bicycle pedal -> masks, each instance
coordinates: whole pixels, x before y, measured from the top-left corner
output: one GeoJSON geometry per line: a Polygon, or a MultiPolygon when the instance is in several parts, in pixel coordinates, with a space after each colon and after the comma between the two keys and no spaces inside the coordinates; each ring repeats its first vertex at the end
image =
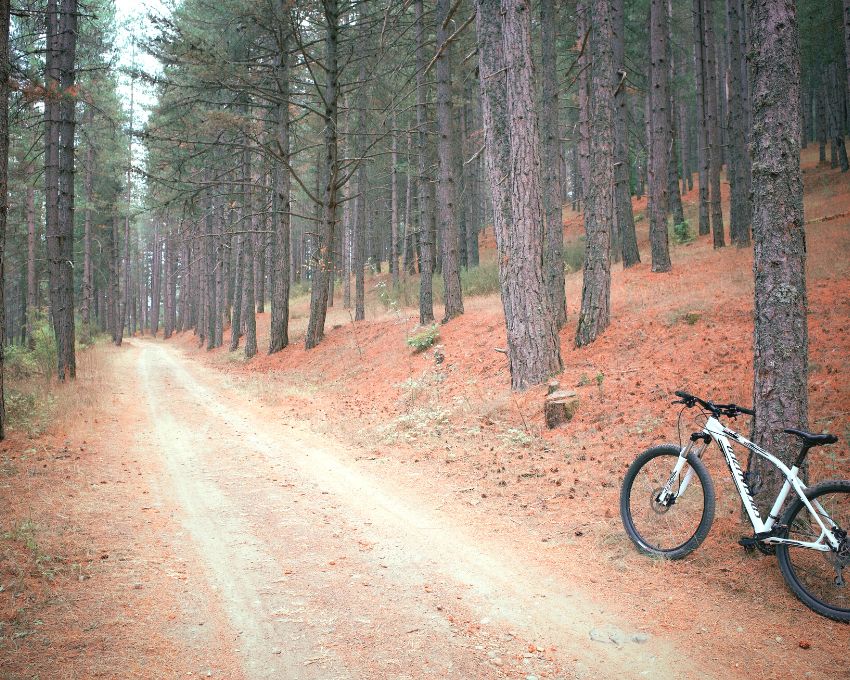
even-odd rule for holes
{"type": "Polygon", "coordinates": [[[743,547],[748,548],[756,547],[761,541],[761,538],[756,536],[744,536],[739,539],[738,544],[743,547]]]}

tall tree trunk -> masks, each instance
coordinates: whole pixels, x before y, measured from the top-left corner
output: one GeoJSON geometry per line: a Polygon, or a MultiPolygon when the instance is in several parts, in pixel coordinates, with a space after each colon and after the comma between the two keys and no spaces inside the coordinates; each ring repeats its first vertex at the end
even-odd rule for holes
{"type": "Polygon", "coordinates": [[[176,266],[177,250],[174,241],[174,237],[169,227],[169,232],[165,237],[165,254],[164,258],[165,262],[165,312],[163,336],[166,339],[170,338],[174,331],[176,326],[176,314],[177,310],[176,289],[176,266]]]}
{"type": "Polygon", "coordinates": [[[394,289],[398,287],[399,281],[399,200],[398,177],[398,145],[396,119],[393,115],[392,124],[391,157],[391,206],[390,259],[389,266],[392,285],[394,289]]]}
{"type": "Polygon", "coordinates": [[[694,60],[696,91],[697,115],[697,145],[699,188],[699,216],[698,233],[703,236],[710,233],[709,179],[710,163],[710,149],[707,120],[708,100],[706,70],[706,53],[703,5],[704,0],[693,0],[693,7],[692,11],[694,27],[694,60]]]}
{"type": "MultiPolygon", "coordinates": [[[[754,270],[755,285],[754,370],[753,398],[755,413],[753,440],[790,466],[798,448],[796,439],[781,432],[788,427],[808,428],[807,368],[808,360],[807,303],[805,272],[805,242],[802,181],[799,163],[799,108],[800,62],[796,4],[794,0],[783,0],[779,2],[748,2],[748,17],[752,35],[751,68],[753,131],[752,139],[754,270]]],[[[757,498],[761,507],[774,498],[783,480],[778,470],[758,456],[751,456],[750,467],[764,482],[757,498]]]]}
{"type": "Polygon", "coordinates": [[[650,204],[649,209],[650,227],[650,241],[652,256],[652,272],[666,272],[671,270],[667,225],[669,145],[669,111],[667,50],[668,32],[666,3],[662,0],[651,0],[650,7],[650,139],[649,184],[650,204]]]}
{"type": "Polygon", "coordinates": [[[844,129],[846,117],[844,111],[843,84],[838,75],[838,65],[833,61],[828,67],[829,92],[831,93],[830,118],[830,132],[832,143],[832,147],[835,151],[836,164],[843,172],[847,172],[850,167],[844,139],[844,129]]]}
{"type": "Polygon", "coordinates": [[[744,100],[749,96],[743,89],[740,61],[746,57],[740,53],[741,45],[740,33],[742,29],[739,0],[726,0],[727,30],[727,41],[729,56],[729,148],[727,156],[727,174],[730,184],[730,234],[731,242],[738,247],[748,247],[750,243],[750,226],[751,216],[749,172],[748,130],[745,120],[745,111],[744,100]]]}
{"type": "Polygon", "coordinates": [[[438,53],[436,60],[436,105],[438,140],[438,181],[437,185],[438,231],[442,249],[442,273],[444,284],[444,324],[463,313],[463,307],[458,258],[458,231],[456,211],[456,188],[454,178],[455,136],[451,95],[451,45],[447,41],[450,34],[448,28],[450,0],[436,0],[436,19],[437,23],[436,38],[438,53]]]}
{"type": "Polygon", "coordinates": [[[549,303],[557,328],[561,329],[566,323],[566,305],[563,251],[562,186],[560,151],[558,82],[557,73],[557,48],[558,8],[555,0],[541,0],[540,7],[542,99],[540,109],[541,146],[543,169],[544,233],[544,280],[549,303]]]}
{"type": "Polygon", "coordinates": [[[234,288],[233,300],[231,318],[231,333],[229,351],[233,352],[237,350],[242,332],[244,263],[245,259],[244,254],[244,243],[246,235],[237,233],[234,237],[235,251],[235,255],[233,268],[234,288]]]}
{"type": "Polygon", "coordinates": [[[434,268],[435,245],[430,225],[432,218],[432,208],[430,204],[431,192],[428,174],[427,139],[428,125],[426,107],[427,95],[424,72],[426,65],[425,25],[423,15],[423,0],[414,0],[414,6],[416,26],[416,82],[417,100],[416,109],[417,125],[418,177],[418,205],[419,209],[418,238],[421,255],[419,313],[421,325],[434,323],[432,280],[434,268]]]}
{"type": "Polygon", "coordinates": [[[414,241],[415,239],[415,231],[413,227],[413,220],[414,216],[413,205],[414,196],[413,195],[413,167],[412,140],[413,136],[412,131],[408,130],[407,139],[407,148],[405,218],[403,258],[402,271],[409,275],[414,275],[416,272],[416,262],[414,241]]]}
{"type": "Polygon", "coordinates": [[[815,98],[817,111],[816,120],[817,132],[819,147],[819,164],[826,164],[826,148],[828,133],[826,98],[826,90],[821,72],[816,73],[816,83],[813,87],[816,93],[815,98]]]}
{"type": "Polygon", "coordinates": [[[631,198],[629,171],[626,77],[625,64],[625,24],[623,0],[613,0],[610,4],[613,36],[613,54],[615,75],[614,112],[614,216],[621,245],[624,269],[641,262],[637,242],[631,198]]]}
{"type": "Polygon", "coordinates": [[[121,266],[119,228],[120,217],[116,215],[112,219],[111,240],[111,260],[112,264],[111,268],[113,313],[113,326],[112,333],[113,341],[116,346],[121,346],[123,340],[124,324],[124,306],[120,292],[120,278],[121,266]]]}
{"type": "Polygon", "coordinates": [[[669,103],[667,109],[670,133],[670,154],[668,160],[668,201],[669,211],[672,216],[673,224],[684,224],[685,220],[679,185],[678,158],[678,131],[676,111],[677,94],[676,89],[676,60],[673,53],[672,36],[671,32],[673,23],[672,0],[667,0],[666,6],[668,30],[667,53],[668,69],[669,103]]]}
{"type": "Polygon", "coordinates": [[[843,14],[844,36],[844,48],[846,66],[845,71],[845,76],[847,80],[847,89],[845,93],[849,107],[850,105],[850,0],[843,0],[843,14]]]}
{"type": "MultiPolygon", "coordinates": [[[[35,207],[35,190],[31,185],[27,190],[27,298],[26,321],[26,344],[31,349],[35,349],[34,332],[34,326],[37,318],[38,300],[36,258],[37,241],[35,207]]],[[[0,4],[0,21],[3,21],[2,16],[3,9],[0,4]]],[[[2,88],[5,81],[1,81],[0,88],[2,88]]],[[[0,25],[0,31],[4,31],[2,25],[0,25]]],[[[2,90],[0,90],[0,97],[2,97],[2,90]]],[[[2,100],[0,100],[0,107],[2,107],[2,100]]],[[[4,49],[0,44],[0,50],[4,49]]]]}
{"type": "MultiPolygon", "coordinates": [[[[257,220],[256,213],[252,211],[251,225],[253,233],[244,235],[243,239],[244,251],[243,257],[244,261],[243,322],[245,326],[245,341],[244,354],[246,359],[252,358],[257,352],[255,284],[254,268],[256,263],[254,251],[257,220]]],[[[253,189],[249,187],[246,203],[249,210],[253,204],[253,189]]]]}
{"type": "Polygon", "coordinates": [[[214,236],[215,232],[214,216],[215,212],[215,204],[211,188],[207,188],[206,216],[204,222],[205,233],[203,240],[204,264],[205,269],[204,273],[206,293],[206,312],[207,350],[215,349],[216,345],[216,323],[218,316],[216,305],[217,301],[216,282],[216,252],[214,236]]]}
{"type": "Polygon", "coordinates": [[[529,6],[522,0],[504,0],[504,14],[499,0],[477,0],[476,9],[482,112],[485,135],[485,155],[493,201],[501,295],[506,318],[508,351],[512,388],[520,390],[541,382],[562,369],[559,338],[554,320],[549,311],[543,275],[543,217],[540,175],[539,135],[533,110],[533,98],[529,6]]]}
{"type": "Polygon", "coordinates": [[[61,84],[60,21],[57,0],[48,0],[46,15],[47,32],[46,37],[45,75],[46,93],[44,107],[45,130],[44,135],[44,157],[45,167],[44,178],[46,225],[45,233],[48,267],[50,315],[57,346],[57,370],[60,379],[64,379],[66,372],[64,362],[64,344],[62,336],[64,308],[62,269],[62,238],[59,201],[60,187],[60,114],[61,84]]]}
{"type": "Polygon", "coordinates": [[[59,42],[60,89],[62,93],[58,109],[60,123],[59,140],[59,228],[58,250],[59,256],[58,270],[59,288],[55,308],[55,328],[57,332],[57,355],[60,380],[74,379],[76,375],[73,260],[74,212],[75,190],[74,182],[75,172],[75,123],[76,97],[75,93],[77,22],[77,0],[62,0],[59,27],[59,42]]]}
{"type": "Polygon", "coordinates": [[[591,29],[592,78],[591,95],[592,102],[590,140],[590,154],[593,159],[585,201],[584,218],[586,241],[581,309],[576,332],[576,346],[584,346],[591,343],[608,327],[610,319],[610,226],[613,222],[613,180],[614,138],[612,78],[614,74],[612,47],[612,25],[608,0],[595,0],[592,4],[591,29]]]}
{"type": "MultiPolygon", "coordinates": [[[[274,260],[274,283],[271,302],[271,313],[269,355],[278,351],[289,345],[288,328],[289,310],[290,275],[291,179],[288,168],[290,148],[289,135],[289,63],[288,58],[289,26],[281,21],[280,44],[279,48],[280,54],[276,75],[280,102],[277,109],[277,141],[284,163],[276,163],[274,172],[273,216],[275,228],[272,237],[274,260]]],[[[287,7],[286,0],[281,0],[281,12],[287,7]]]]}
{"type": "Polygon", "coordinates": [[[704,22],[706,53],[705,68],[707,76],[704,81],[707,92],[707,122],[710,166],[709,171],[711,227],[714,247],[720,248],[725,246],[720,187],[720,177],[722,165],[722,145],[719,126],[718,84],[717,71],[717,50],[713,22],[713,0],[703,0],[704,22]]]}
{"type": "Polygon", "coordinates": [[[328,302],[328,278],[332,275],[334,237],[336,221],[338,184],[339,180],[338,171],[337,122],[338,114],[338,48],[339,12],[336,0],[323,0],[323,4],[326,23],[325,56],[324,68],[326,81],[324,95],[324,158],[322,198],[322,217],[320,228],[316,270],[311,292],[310,316],[305,341],[306,350],[315,347],[323,339],[328,302]]]}
{"type": "MultiPolygon", "coordinates": [[[[6,328],[4,290],[5,245],[8,207],[8,182],[9,132],[9,100],[10,92],[9,85],[11,72],[9,39],[10,27],[10,0],[0,0],[0,338],[4,337],[6,328]]],[[[4,382],[5,372],[3,352],[0,352],[0,440],[5,439],[6,433],[5,388],[4,382]]]]}
{"type": "MultiPolygon", "coordinates": [[[[367,103],[366,86],[361,87],[356,123],[355,146],[357,157],[361,159],[357,172],[357,198],[353,237],[353,266],[355,270],[355,321],[365,320],[365,292],[366,238],[366,232],[368,228],[367,213],[368,173],[364,157],[368,143],[366,137],[366,109],[367,103]]],[[[365,60],[361,60],[359,75],[360,83],[366,83],[366,69],[365,60]]],[[[366,30],[365,26],[360,30],[364,36],[366,30]]]]}
{"type": "Polygon", "coordinates": [[[589,180],[591,162],[590,155],[590,111],[589,88],[590,60],[589,36],[590,32],[590,0],[577,0],[576,7],[576,24],[581,51],[578,57],[578,122],[577,126],[578,138],[578,160],[580,195],[580,201],[583,207],[589,180]]]}
{"type": "MultiPolygon", "coordinates": [[[[158,217],[155,217],[154,222],[153,244],[151,266],[151,321],[150,325],[151,335],[156,337],[159,329],[161,308],[162,290],[162,245],[163,233],[160,229],[160,222],[158,217]]],[[[165,220],[161,227],[167,228],[165,220]]]]}
{"type": "MultiPolygon", "coordinates": [[[[93,186],[95,155],[94,144],[90,138],[86,151],[84,175],[85,200],[84,221],[84,258],[83,275],[81,285],[82,291],[81,310],[81,319],[87,342],[92,337],[91,324],[91,310],[93,302],[92,237],[91,231],[94,196],[93,186]]],[[[93,135],[94,127],[94,107],[89,103],[86,112],[86,126],[93,135]]]]}

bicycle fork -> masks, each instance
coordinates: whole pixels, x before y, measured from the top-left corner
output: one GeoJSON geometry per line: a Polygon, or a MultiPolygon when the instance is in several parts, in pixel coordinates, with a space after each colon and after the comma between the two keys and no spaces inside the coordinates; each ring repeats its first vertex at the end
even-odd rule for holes
{"type": "Polygon", "coordinates": [[[676,482],[680,477],[682,471],[687,464],[687,457],[693,452],[700,458],[708,443],[704,442],[697,448],[696,441],[692,440],[684,447],[680,453],[672,473],[666,482],[662,487],[656,499],[658,504],[668,507],[674,503],[676,499],[684,494],[694,474],[693,468],[689,467],[684,477],[679,482],[678,492],[674,493],[673,489],[676,482]]]}

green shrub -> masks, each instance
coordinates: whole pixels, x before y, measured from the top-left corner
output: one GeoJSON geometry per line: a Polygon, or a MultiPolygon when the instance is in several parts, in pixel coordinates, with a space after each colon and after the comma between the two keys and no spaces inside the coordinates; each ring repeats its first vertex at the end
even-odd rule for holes
{"type": "Polygon", "coordinates": [[[687,221],[683,221],[673,225],[673,238],[676,243],[683,244],[691,242],[694,238],[687,221]]]}
{"type": "Polygon", "coordinates": [[[23,345],[9,345],[3,348],[4,365],[9,375],[14,378],[29,378],[35,376],[40,376],[46,378],[52,375],[56,368],[57,358],[55,339],[53,332],[48,321],[42,317],[35,320],[33,328],[33,345],[31,349],[23,345]]]}
{"type": "Polygon", "coordinates": [[[4,365],[7,376],[14,378],[28,378],[38,373],[38,368],[33,353],[24,346],[20,345],[8,345],[3,349],[4,365]]]}
{"type": "Polygon", "coordinates": [[[563,253],[563,259],[567,273],[570,273],[582,270],[584,265],[585,251],[585,242],[583,238],[564,244],[563,253]]]}
{"type": "Polygon", "coordinates": [[[499,274],[497,262],[487,262],[461,271],[460,275],[463,294],[469,297],[487,295],[499,292],[499,274]]]}
{"type": "Polygon", "coordinates": [[[417,352],[421,352],[430,347],[434,344],[439,336],[439,328],[436,323],[430,326],[422,328],[418,331],[407,337],[406,343],[417,352]]]}

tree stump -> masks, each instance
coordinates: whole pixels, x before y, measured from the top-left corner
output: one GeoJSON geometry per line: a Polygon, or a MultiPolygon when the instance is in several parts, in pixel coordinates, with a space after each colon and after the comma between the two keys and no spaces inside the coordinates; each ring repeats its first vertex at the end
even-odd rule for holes
{"type": "Polygon", "coordinates": [[[553,429],[564,423],[569,422],[575,414],[578,408],[579,400],[575,392],[564,390],[559,390],[551,393],[546,397],[544,405],[544,412],[546,424],[549,429],[553,429]]]}

